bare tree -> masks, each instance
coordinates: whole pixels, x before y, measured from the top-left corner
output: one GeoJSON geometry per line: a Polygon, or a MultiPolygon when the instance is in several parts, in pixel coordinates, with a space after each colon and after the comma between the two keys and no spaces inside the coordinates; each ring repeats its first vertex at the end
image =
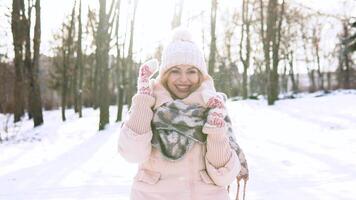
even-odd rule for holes
{"type": "Polygon", "coordinates": [[[249,97],[250,98],[257,98],[257,95],[262,94],[262,95],[266,95],[267,94],[266,87],[267,79],[268,75],[269,74],[265,73],[264,66],[265,65],[264,62],[263,58],[260,58],[256,56],[254,56],[252,57],[254,64],[254,72],[250,77],[249,85],[250,93],[251,93],[249,97]]]}
{"type": "Polygon", "coordinates": [[[14,89],[15,73],[14,67],[8,63],[5,62],[0,59],[0,113],[14,113],[14,97],[13,93],[14,89]]]}
{"type": "Polygon", "coordinates": [[[208,70],[209,74],[213,75],[214,73],[215,66],[216,62],[216,25],[217,7],[217,0],[211,0],[210,26],[211,26],[210,29],[211,34],[210,49],[209,55],[208,70]]]}
{"type": "Polygon", "coordinates": [[[129,91],[127,91],[126,101],[127,101],[129,106],[131,106],[131,100],[134,93],[135,87],[135,82],[131,80],[135,80],[134,76],[135,68],[133,58],[133,45],[134,39],[133,41],[134,35],[134,28],[136,15],[136,11],[138,3],[138,0],[136,0],[134,1],[133,10],[133,14],[131,19],[129,47],[128,48],[128,53],[125,64],[126,64],[127,68],[127,76],[128,78],[126,84],[127,82],[127,87],[125,88],[129,91]]]}
{"type": "MultiPolygon", "coordinates": [[[[346,45],[346,50],[348,53],[355,52],[356,50],[356,32],[352,33],[354,34],[350,34],[350,36],[344,39],[343,43],[346,45]]],[[[351,27],[355,29],[356,27],[356,23],[355,19],[352,20],[355,20],[351,23],[351,27]]]]}
{"type": "Polygon", "coordinates": [[[31,87],[30,89],[31,85],[30,81],[32,78],[32,74],[30,71],[32,70],[32,66],[31,47],[31,18],[32,10],[33,4],[32,6],[32,1],[28,0],[28,2],[27,17],[25,21],[26,23],[26,29],[25,27],[26,34],[25,32],[26,36],[25,50],[25,59],[24,63],[25,67],[25,73],[27,84],[27,103],[28,115],[31,120],[32,117],[32,112],[31,108],[32,100],[31,87]]]}
{"type": "MultiPolygon", "coordinates": [[[[77,39],[76,50],[76,60],[73,72],[72,81],[72,86],[74,105],[74,111],[79,114],[79,74],[81,62],[82,57],[81,53],[82,54],[81,50],[82,48],[81,43],[81,39],[78,37],[81,37],[81,32],[82,30],[80,26],[81,26],[81,22],[78,21],[78,33],[77,39]]],[[[79,3],[79,7],[78,20],[80,20],[79,15],[80,17],[81,7],[81,0],[79,3]]]]}
{"type": "Polygon", "coordinates": [[[35,6],[36,14],[36,19],[34,31],[34,37],[33,41],[34,45],[34,54],[33,58],[32,69],[28,71],[31,74],[30,79],[30,88],[31,88],[30,92],[32,95],[31,105],[30,105],[32,112],[34,122],[34,126],[37,126],[43,124],[42,105],[40,87],[38,82],[39,64],[40,52],[41,30],[41,15],[40,0],[36,0],[35,6]]]}
{"type": "MultiPolygon", "coordinates": [[[[90,88],[89,86],[90,94],[91,104],[95,110],[96,109],[97,109],[99,105],[99,95],[97,95],[99,92],[99,75],[100,67],[97,65],[96,60],[96,52],[95,54],[95,58],[93,61],[93,65],[90,81],[90,88]]],[[[87,16],[88,20],[87,25],[88,33],[89,31],[92,35],[94,41],[93,42],[93,46],[96,45],[97,31],[97,20],[95,11],[93,10],[89,7],[88,10],[88,14],[87,16]]]]}
{"type": "Polygon", "coordinates": [[[312,48],[308,48],[308,45],[310,45],[310,43],[311,38],[310,33],[308,36],[308,29],[306,28],[307,24],[306,25],[306,20],[309,20],[309,16],[301,16],[300,21],[301,30],[300,28],[303,45],[304,55],[304,60],[307,70],[310,83],[309,88],[309,92],[315,92],[316,90],[315,74],[315,70],[311,68],[312,58],[311,60],[309,50],[312,48]]]}
{"type": "Polygon", "coordinates": [[[100,7],[99,12],[99,22],[96,37],[96,56],[97,66],[100,71],[99,75],[101,75],[99,85],[100,89],[98,98],[101,97],[99,101],[100,111],[100,115],[99,130],[103,130],[105,127],[105,125],[109,123],[109,112],[108,103],[109,99],[108,95],[108,58],[109,60],[108,54],[109,48],[108,21],[108,17],[106,11],[106,0],[99,0],[100,7]]]}
{"type": "Polygon", "coordinates": [[[96,57],[97,67],[100,68],[100,81],[99,85],[100,89],[99,94],[100,99],[99,103],[100,109],[100,115],[99,130],[103,130],[109,122],[109,104],[110,100],[108,80],[109,78],[109,56],[110,44],[112,25],[113,21],[110,21],[115,3],[113,0],[108,13],[106,13],[106,0],[99,0],[99,6],[100,4],[99,13],[99,19],[98,28],[96,34],[96,57]]]}
{"type": "Polygon", "coordinates": [[[312,32],[312,43],[314,50],[314,55],[316,59],[317,68],[318,80],[318,89],[320,90],[324,90],[324,75],[321,68],[320,58],[321,60],[320,51],[320,46],[321,24],[319,23],[315,23],[317,24],[314,24],[312,32]]]}
{"type": "Polygon", "coordinates": [[[14,122],[18,122],[24,114],[24,104],[23,87],[24,83],[23,73],[24,63],[22,58],[23,56],[23,47],[25,40],[25,15],[24,0],[13,0],[12,7],[12,15],[11,25],[12,29],[13,41],[15,56],[14,60],[15,70],[14,105],[15,103],[14,116],[14,122]]]}
{"type": "Polygon", "coordinates": [[[294,93],[298,93],[299,91],[299,74],[296,74],[294,68],[294,51],[292,50],[287,53],[287,57],[289,65],[289,74],[292,85],[292,90],[294,93]]]}
{"type": "Polygon", "coordinates": [[[73,46],[72,48],[73,38],[73,31],[75,24],[74,24],[76,1],[75,1],[73,7],[70,22],[70,24],[67,28],[65,24],[63,28],[64,28],[63,33],[67,33],[67,34],[66,38],[64,35],[63,40],[63,47],[62,51],[63,57],[62,80],[61,108],[62,118],[63,121],[66,121],[65,110],[67,106],[67,102],[68,82],[68,70],[72,56],[73,46]]]}
{"type": "Polygon", "coordinates": [[[273,105],[278,98],[278,82],[279,80],[278,75],[279,53],[281,35],[282,23],[284,14],[284,10],[285,0],[282,1],[281,5],[279,5],[278,0],[268,0],[267,9],[267,14],[264,13],[264,7],[263,0],[260,0],[261,32],[265,61],[266,68],[266,72],[268,75],[267,87],[268,105],[273,105]]]}
{"type": "MultiPolygon", "coordinates": [[[[233,37],[235,33],[235,30],[238,24],[237,22],[238,20],[238,16],[237,12],[234,12],[232,16],[232,20],[231,20],[231,15],[226,12],[227,14],[226,23],[224,26],[226,27],[224,41],[225,49],[226,65],[224,70],[226,76],[221,80],[219,81],[224,81],[224,85],[228,86],[225,88],[223,88],[225,93],[229,96],[235,96],[238,94],[239,86],[239,79],[240,81],[238,70],[236,64],[237,60],[232,58],[232,47],[234,47],[232,44],[233,37]]],[[[222,58],[221,62],[225,64],[225,58],[222,58]]]]}
{"type": "Polygon", "coordinates": [[[83,67],[84,69],[82,58],[82,23],[81,16],[82,4],[81,0],[79,2],[78,25],[78,30],[77,49],[77,55],[75,71],[76,73],[79,69],[79,81],[77,85],[77,76],[75,76],[75,105],[80,117],[82,117],[82,103],[83,83],[83,67]]]}
{"type": "Polygon", "coordinates": [[[244,99],[247,99],[248,93],[248,85],[247,81],[248,79],[247,75],[247,71],[250,65],[251,43],[250,27],[252,19],[252,17],[249,13],[250,8],[249,3],[250,5],[249,0],[243,0],[242,9],[242,22],[241,33],[240,44],[239,53],[241,61],[243,65],[243,69],[242,84],[242,95],[244,99]],[[245,54],[244,56],[243,54],[243,50],[245,54]],[[246,37],[245,39],[245,35],[246,33],[246,37]]]}
{"type": "Polygon", "coordinates": [[[351,56],[349,50],[348,43],[346,43],[347,39],[352,38],[350,32],[348,25],[348,20],[344,19],[342,21],[342,25],[343,29],[341,35],[340,33],[341,46],[339,51],[339,55],[338,74],[338,78],[339,86],[340,88],[349,89],[351,88],[351,77],[352,69],[351,64],[352,66],[352,61],[351,56]]]}
{"type": "Polygon", "coordinates": [[[286,28],[284,28],[281,40],[281,54],[285,62],[285,67],[284,71],[287,75],[288,72],[288,76],[287,76],[283,76],[283,80],[284,90],[288,92],[288,77],[289,76],[292,85],[292,89],[293,93],[299,92],[299,75],[295,71],[295,50],[297,47],[297,42],[299,38],[300,29],[299,26],[299,20],[301,15],[300,10],[294,8],[290,8],[289,5],[286,9],[285,18],[286,28]],[[289,70],[287,73],[287,67],[288,66],[289,70]]]}
{"type": "Polygon", "coordinates": [[[121,0],[118,0],[116,8],[117,15],[115,29],[115,34],[116,42],[115,44],[117,56],[116,57],[116,67],[117,95],[117,105],[118,107],[117,112],[117,116],[116,120],[117,122],[122,120],[122,115],[124,96],[124,76],[125,72],[123,66],[121,55],[119,40],[119,28],[120,16],[120,12],[121,0]]]}

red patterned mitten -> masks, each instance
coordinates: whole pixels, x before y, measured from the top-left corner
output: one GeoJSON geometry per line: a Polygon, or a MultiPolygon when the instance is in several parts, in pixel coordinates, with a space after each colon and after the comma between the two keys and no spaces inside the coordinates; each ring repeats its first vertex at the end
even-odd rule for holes
{"type": "Polygon", "coordinates": [[[226,109],[225,107],[224,98],[226,98],[223,93],[209,92],[205,92],[203,95],[204,102],[205,102],[208,108],[210,108],[207,118],[207,124],[212,127],[216,127],[220,128],[225,126],[226,109]]]}
{"type": "Polygon", "coordinates": [[[152,95],[152,90],[150,86],[150,79],[158,69],[158,63],[157,59],[151,59],[140,66],[139,71],[139,75],[137,85],[137,93],[140,94],[152,95]]]}

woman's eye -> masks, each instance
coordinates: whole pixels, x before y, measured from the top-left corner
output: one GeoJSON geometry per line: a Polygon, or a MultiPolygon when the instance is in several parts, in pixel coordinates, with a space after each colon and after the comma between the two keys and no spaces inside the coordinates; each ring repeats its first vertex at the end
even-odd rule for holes
{"type": "Polygon", "coordinates": [[[187,72],[190,74],[196,74],[198,72],[195,70],[191,70],[187,72]]]}
{"type": "Polygon", "coordinates": [[[180,73],[179,70],[174,69],[169,72],[176,74],[180,73]]]}

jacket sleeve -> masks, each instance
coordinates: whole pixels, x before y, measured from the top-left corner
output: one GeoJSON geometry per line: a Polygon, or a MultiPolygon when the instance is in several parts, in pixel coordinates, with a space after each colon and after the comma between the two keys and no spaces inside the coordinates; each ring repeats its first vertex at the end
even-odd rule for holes
{"type": "Polygon", "coordinates": [[[204,127],[203,130],[204,133],[208,134],[207,143],[207,152],[205,157],[206,167],[207,172],[216,185],[223,186],[227,186],[233,182],[239,173],[241,166],[240,162],[236,153],[230,146],[228,137],[226,133],[227,129],[226,127],[217,128],[211,127],[204,127]]]}
{"type": "Polygon", "coordinates": [[[137,163],[141,163],[145,161],[149,158],[151,151],[151,141],[152,137],[151,122],[153,116],[153,112],[151,108],[154,104],[155,100],[154,97],[148,95],[136,94],[132,100],[132,105],[130,109],[128,118],[124,121],[121,129],[118,144],[118,150],[121,156],[130,162],[137,163]]]}
{"type": "Polygon", "coordinates": [[[143,134],[138,134],[129,128],[124,124],[121,129],[119,139],[118,150],[121,156],[127,160],[128,162],[137,163],[141,163],[145,161],[149,158],[151,151],[151,143],[152,133],[151,131],[143,134]]]}

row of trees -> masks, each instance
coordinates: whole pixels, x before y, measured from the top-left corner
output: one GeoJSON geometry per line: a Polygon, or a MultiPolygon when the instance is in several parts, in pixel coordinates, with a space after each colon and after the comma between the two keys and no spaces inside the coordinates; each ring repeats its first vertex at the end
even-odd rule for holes
{"type": "Polygon", "coordinates": [[[135,82],[129,81],[135,79],[136,67],[132,57],[133,51],[135,16],[138,0],[134,1],[132,6],[133,14],[131,21],[129,41],[128,44],[119,43],[120,1],[113,1],[108,7],[106,0],[100,0],[98,17],[94,10],[89,8],[85,36],[82,35],[81,8],[81,1],[77,7],[75,2],[68,22],[63,23],[62,31],[54,38],[60,42],[55,48],[56,55],[53,60],[55,67],[52,73],[53,79],[52,88],[61,91],[62,120],[66,121],[65,112],[65,108],[74,106],[75,112],[78,112],[80,117],[82,116],[81,109],[82,105],[89,106],[100,109],[100,115],[99,130],[105,129],[105,125],[109,123],[109,104],[118,103],[118,112],[117,121],[121,121],[121,115],[124,104],[129,104],[135,89],[135,82]],[[83,38],[93,41],[87,48],[95,47],[95,50],[88,54],[82,54],[82,43],[83,38]],[[127,55],[123,55],[125,44],[128,45],[127,55]],[[109,55],[109,51],[115,49],[116,56],[109,55]],[[79,10],[77,15],[75,10],[79,10]],[[112,94],[115,90],[116,94],[112,94]]]}
{"type": "MultiPolygon", "coordinates": [[[[209,30],[202,28],[202,33],[209,68],[209,73],[213,75],[218,90],[225,92],[230,96],[241,96],[246,99],[261,94],[267,96],[268,104],[272,105],[278,99],[279,94],[290,91],[295,93],[301,91],[300,76],[298,69],[305,66],[309,81],[309,92],[332,89],[332,75],[336,74],[337,88],[352,88],[356,86],[352,57],[352,53],[355,49],[355,34],[351,28],[350,22],[355,19],[344,16],[337,16],[327,15],[287,1],[269,0],[243,0],[241,8],[229,12],[218,6],[222,3],[217,0],[211,0],[211,9],[208,18],[204,14],[198,15],[210,22],[209,30]],[[322,38],[322,31],[336,22],[341,22],[343,28],[340,33],[338,45],[334,48],[325,49],[322,47],[323,41],[334,38],[322,38]],[[331,71],[328,66],[337,61],[337,71],[331,71]],[[209,41],[204,38],[210,36],[209,41]]],[[[135,25],[138,0],[133,0],[128,3],[129,7],[128,28],[123,30],[120,18],[123,12],[120,8],[123,2],[116,0],[110,1],[110,6],[106,0],[99,0],[99,10],[89,8],[87,13],[82,13],[82,1],[73,1],[72,11],[54,38],[56,44],[53,48],[54,55],[52,59],[51,76],[49,84],[51,88],[59,93],[61,98],[62,120],[66,121],[66,108],[71,107],[82,117],[82,106],[100,108],[99,130],[103,130],[109,121],[109,105],[118,104],[117,121],[121,120],[121,116],[124,104],[130,106],[132,97],[135,93],[136,73],[141,61],[134,60],[135,25]],[[87,15],[86,25],[82,26],[82,16],[87,15]]],[[[28,51],[30,43],[24,28],[29,32],[31,25],[16,29],[16,19],[21,23],[31,23],[31,1],[28,2],[28,15],[24,14],[23,0],[12,0],[19,3],[19,12],[14,5],[12,16],[15,53],[16,84],[14,89],[16,98],[15,109],[16,117],[23,114],[26,103],[21,103],[25,98],[29,102],[27,107],[29,113],[34,117],[35,107],[40,108],[40,99],[30,98],[31,93],[40,98],[37,78],[38,64],[38,51],[39,39],[34,40],[33,56],[28,51]],[[20,87],[23,83],[20,73],[23,70],[28,83],[32,82],[33,92],[23,93],[18,91],[32,91],[20,87]],[[20,95],[27,94],[27,98],[20,95]],[[30,102],[37,102],[36,106],[30,102]],[[25,57],[20,52],[25,52],[25,57]]],[[[172,15],[171,28],[190,23],[198,17],[184,17],[184,0],[177,0],[172,15]]],[[[40,38],[39,31],[36,36],[36,26],[40,31],[40,15],[37,16],[37,4],[39,10],[39,0],[36,0],[36,21],[34,38],[40,38]]],[[[158,45],[155,55],[159,60],[163,45],[158,45]]]]}
{"type": "Polygon", "coordinates": [[[221,74],[219,80],[222,81],[219,89],[227,92],[232,95],[236,95],[232,91],[226,90],[226,86],[231,85],[224,74],[229,74],[236,77],[236,73],[227,73],[226,71],[237,65],[242,70],[241,85],[235,90],[241,90],[240,94],[243,98],[247,98],[255,93],[266,95],[270,106],[278,99],[279,94],[291,90],[295,93],[300,92],[299,75],[298,70],[305,66],[309,79],[309,91],[323,90],[332,89],[332,74],[336,74],[337,78],[337,87],[346,89],[355,88],[355,73],[352,67],[352,51],[348,50],[352,47],[352,42],[345,46],[345,42],[354,40],[350,33],[352,32],[350,23],[356,19],[351,17],[326,14],[314,11],[307,7],[289,2],[273,0],[243,0],[241,10],[235,10],[232,16],[226,20],[234,23],[227,27],[225,33],[225,41],[221,46],[225,47],[226,53],[218,53],[218,62],[217,64],[221,66],[217,72],[221,74]],[[339,40],[338,44],[335,48],[329,46],[326,50],[322,45],[335,39],[322,35],[328,28],[332,29],[335,23],[342,24],[343,29],[339,34],[339,40]],[[236,46],[238,46],[235,59],[231,59],[231,39],[237,35],[236,46]],[[331,70],[334,60],[339,62],[336,72],[331,70]]]}
{"type": "MultiPolygon", "coordinates": [[[[82,29],[80,17],[81,15],[81,6],[77,7],[75,2],[69,20],[63,24],[62,31],[55,38],[59,42],[55,49],[56,54],[53,60],[55,68],[52,73],[52,88],[61,91],[62,120],[66,120],[65,115],[65,108],[70,107],[74,107],[75,111],[81,116],[80,112],[83,100],[84,105],[100,109],[100,115],[99,130],[105,129],[105,125],[109,123],[109,104],[118,104],[117,121],[121,121],[123,106],[126,105],[130,106],[132,97],[135,93],[136,87],[136,75],[139,64],[133,60],[134,48],[133,50],[134,43],[135,23],[138,0],[132,1],[131,5],[132,13],[130,20],[130,27],[125,35],[125,39],[121,43],[120,36],[120,13],[121,1],[112,1],[108,9],[106,0],[100,0],[100,5],[98,14],[90,7],[87,16],[88,19],[84,36],[81,33],[82,29]],[[84,55],[81,51],[82,37],[93,42],[86,47],[88,49],[94,46],[96,50],[84,55]],[[114,52],[115,56],[109,55],[109,51],[114,52]],[[76,18],[76,9],[80,9],[76,18]],[[79,87],[76,86],[79,79],[79,87]],[[70,49],[77,49],[76,52],[70,49]],[[77,70],[80,69],[79,76],[77,70]],[[84,97],[78,97],[79,94],[84,97]],[[76,34],[73,30],[77,30],[76,34]]],[[[176,27],[180,25],[183,6],[183,1],[178,1],[172,20],[172,28],[176,27]]],[[[155,53],[160,56],[160,49],[155,53]]]]}

